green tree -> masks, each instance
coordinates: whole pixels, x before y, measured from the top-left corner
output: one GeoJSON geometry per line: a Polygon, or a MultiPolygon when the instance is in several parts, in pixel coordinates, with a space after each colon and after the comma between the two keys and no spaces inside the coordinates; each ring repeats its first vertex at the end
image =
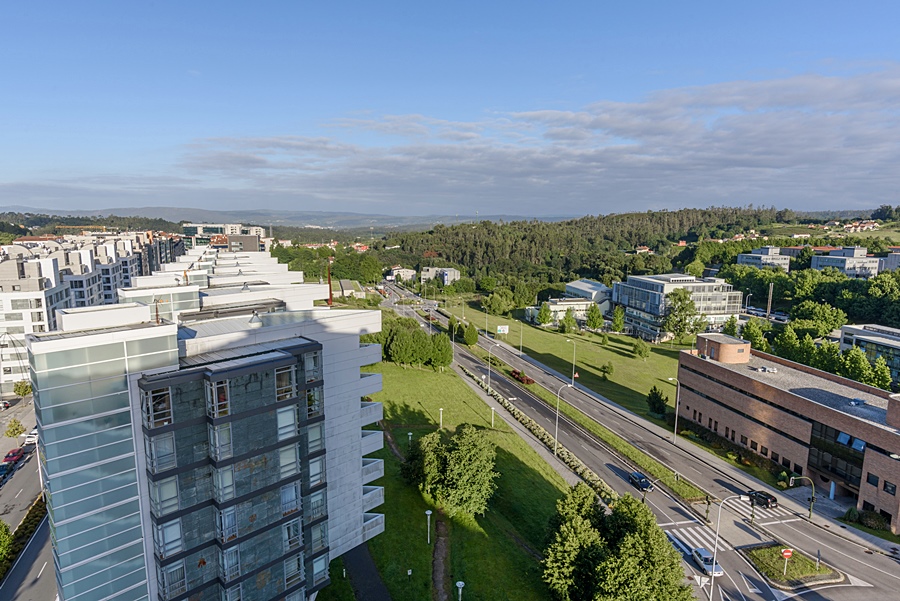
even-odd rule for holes
{"type": "Polygon", "coordinates": [[[433,342],[432,337],[427,334],[422,328],[417,328],[411,332],[413,352],[411,363],[415,365],[424,365],[431,363],[433,348],[433,342]]]}
{"type": "Polygon", "coordinates": [[[609,336],[605,332],[600,334],[600,344],[603,346],[607,346],[609,343],[609,336]]]}
{"type": "Polygon", "coordinates": [[[594,330],[600,329],[603,325],[603,317],[598,305],[595,303],[591,303],[586,314],[586,324],[587,328],[594,330]]]}
{"type": "Polygon", "coordinates": [[[558,329],[560,333],[571,333],[577,331],[577,323],[574,314],[573,308],[569,307],[566,311],[563,319],[559,323],[558,329]]]}
{"type": "Polygon", "coordinates": [[[873,379],[873,372],[872,367],[863,351],[858,346],[853,346],[843,352],[840,367],[839,374],[845,377],[864,383],[870,383],[873,379]]]}
{"type": "Polygon", "coordinates": [[[454,339],[456,338],[457,332],[458,323],[455,315],[451,315],[448,320],[448,332],[451,338],[454,339]]]}
{"type": "Polygon", "coordinates": [[[738,320],[736,316],[732,314],[728,319],[723,326],[723,333],[727,335],[737,337],[738,335],[738,320]]]}
{"type": "Polygon", "coordinates": [[[26,380],[19,380],[14,385],[14,395],[21,397],[26,397],[32,393],[32,387],[30,382],[26,380]]]}
{"type": "Polygon", "coordinates": [[[473,515],[483,515],[487,509],[488,502],[496,489],[496,479],[499,475],[494,469],[496,452],[494,446],[484,432],[469,424],[462,424],[447,446],[442,483],[438,499],[451,518],[458,514],[473,515]]]}
{"type": "Polygon", "coordinates": [[[478,288],[485,292],[489,293],[493,292],[497,284],[497,278],[490,276],[484,276],[478,280],[478,288]]]}
{"type": "Polygon", "coordinates": [[[478,340],[478,333],[477,329],[473,323],[469,323],[465,331],[464,337],[464,341],[467,346],[472,347],[476,345],[478,340]]]}
{"type": "Polygon", "coordinates": [[[791,324],[787,324],[774,340],[774,352],[778,355],[786,359],[793,361],[799,361],[800,342],[791,324]]]}
{"type": "Polygon", "coordinates": [[[438,367],[443,368],[448,366],[452,363],[453,357],[453,350],[451,341],[448,335],[441,333],[432,337],[432,343],[430,363],[433,367],[438,367]]]}
{"type": "Polygon", "coordinates": [[[841,372],[842,364],[842,357],[839,344],[830,342],[824,342],[816,348],[814,359],[812,366],[818,369],[831,373],[837,374],[841,372]]]}
{"type": "Polygon", "coordinates": [[[608,361],[606,364],[602,364],[598,367],[598,371],[599,371],[603,379],[606,380],[613,375],[614,371],[614,367],[612,361],[608,361]]]}
{"type": "Polygon", "coordinates": [[[416,362],[417,356],[415,342],[413,338],[413,331],[405,327],[395,327],[391,333],[388,345],[388,356],[392,362],[402,365],[410,365],[416,362]]]}
{"type": "Polygon", "coordinates": [[[650,413],[661,415],[665,414],[668,402],[668,397],[663,394],[656,386],[653,386],[650,391],[647,397],[647,402],[650,413]]]}
{"type": "Polygon", "coordinates": [[[551,533],[559,529],[561,525],[577,516],[584,517],[592,523],[598,519],[600,510],[597,494],[585,482],[579,482],[568,490],[565,496],[556,501],[556,513],[550,518],[549,529],[551,533]]]}
{"type": "Polygon", "coordinates": [[[743,327],[741,333],[742,338],[750,342],[753,349],[759,350],[765,352],[770,352],[770,346],[764,335],[763,324],[761,319],[751,318],[743,327]]]}
{"type": "Polygon", "coordinates": [[[482,299],[482,307],[489,313],[495,315],[500,315],[508,313],[515,307],[512,291],[505,287],[497,287],[492,294],[482,299]]]}
{"type": "Polygon", "coordinates": [[[632,350],[635,356],[644,359],[644,362],[649,357],[650,353],[650,348],[649,344],[642,339],[638,338],[633,342],[632,350]]]}
{"type": "Polygon", "coordinates": [[[687,274],[692,275],[698,278],[702,277],[705,266],[700,260],[695,260],[684,267],[684,272],[687,274]]]}
{"type": "Polygon", "coordinates": [[[871,385],[886,390],[891,390],[892,377],[890,369],[886,361],[883,356],[878,356],[873,366],[873,371],[871,385]]]}
{"type": "Polygon", "coordinates": [[[623,306],[619,305],[614,308],[611,326],[613,332],[619,333],[623,331],[625,327],[625,311],[623,306]]]}
{"type": "Polygon", "coordinates": [[[588,558],[597,555],[596,551],[605,547],[605,543],[590,521],[577,515],[568,519],[554,532],[552,541],[545,551],[543,578],[554,598],[560,601],[566,601],[588,597],[572,596],[588,584],[583,581],[590,576],[590,570],[578,569],[591,563],[588,558]]]}
{"type": "Polygon", "coordinates": [[[19,420],[15,418],[9,420],[4,436],[15,439],[20,435],[25,432],[25,428],[19,420]]]}
{"type": "Polygon", "coordinates": [[[445,452],[440,433],[436,431],[415,440],[407,455],[407,459],[401,466],[401,475],[409,483],[418,485],[422,491],[434,498],[439,492],[444,466],[444,458],[445,452]]]}
{"type": "Polygon", "coordinates": [[[13,558],[13,535],[8,525],[4,522],[0,520],[0,565],[12,560],[13,558]]]}
{"type": "Polygon", "coordinates": [[[807,300],[794,306],[791,311],[791,316],[793,320],[808,320],[816,324],[816,330],[813,337],[822,337],[839,328],[847,323],[847,317],[845,312],[826,303],[807,300]]]}
{"type": "Polygon", "coordinates": [[[536,319],[538,324],[543,325],[549,324],[552,320],[552,315],[548,303],[544,302],[538,312],[536,319]]]}
{"type": "Polygon", "coordinates": [[[699,314],[688,290],[684,289],[676,289],[666,295],[667,312],[662,325],[664,330],[672,334],[675,339],[680,342],[686,334],[698,332],[702,327],[703,319],[699,314]]]}
{"type": "Polygon", "coordinates": [[[802,338],[800,340],[797,348],[796,361],[803,364],[816,367],[816,358],[817,348],[814,340],[808,333],[802,338]]]}

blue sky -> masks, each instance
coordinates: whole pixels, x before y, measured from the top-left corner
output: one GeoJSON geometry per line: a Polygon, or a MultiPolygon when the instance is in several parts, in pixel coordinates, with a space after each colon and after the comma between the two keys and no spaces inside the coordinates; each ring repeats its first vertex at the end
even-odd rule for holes
{"type": "Polygon", "coordinates": [[[5,3],[0,11],[0,204],[58,209],[96,209],[131,206],[255,207],[395,214],[458,214],[581,215],[639,210],[750,203],[799,209],[872,208],[883,203],[897,204],[900,150],[900,37],[896,33],[900,4],[816,2],[618,2],[459,2],[442,4],[415,2],[82,2],[5,3]]]}

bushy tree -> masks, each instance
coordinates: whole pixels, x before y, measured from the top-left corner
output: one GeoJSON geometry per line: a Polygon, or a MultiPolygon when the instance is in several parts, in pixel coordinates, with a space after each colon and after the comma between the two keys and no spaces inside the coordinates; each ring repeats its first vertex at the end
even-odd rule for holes
{"type": "Polygon", "coordinates": [[[873,380],[873,372],[872,367],[863,351],[858,346],[852,346],[843,352],[839,374],[843,376],[860,382],[867,383],[873,380]]]}
{"type": "Polygon", "coordinates": [[[571,333],[577,331],[577,323],[575,318],[573,309],[569,306],[563,318],[559,323],[558,329],[560,333],[571,333]]]}
{"type": "Polygon", "coordinates": [[[455,340],[457,333],[458,322],[455,316],[451,314],[448,320],[448,332],[451,338],[455,340]]]}
{"type": "Polygon", "coordinates": [[[473,323],[469,323],[465,331],[464,337],[464,341],[467,346],[472,347],[476,345],[478,341],[478,332],[476,328],[473,323]]]}
{"type": "Polygon", "coordinates": [[[663,394],[656,386],[653,386],[650,391],[647,397],[647,402],[650,413],[661,415],[665,414],[668,402],[668,397],[663,394]]]}
{"type": "Polygon", "coordinates": [[[780,333],[776,336],[773,346],[773,351],[779,356],[792,361],[798,361],[800,348],[800,341],[791,324],[787,324],[780,333]]]}
{"type": "Polygon", "coordinates": [[[453,357],[453,350],[451,341],[448,335],[441,333],[432,337],[431,342],[431,356],[429,362],[433,367],[438,367],[443,368],[448,366],[452,363],[453,357]]]}
{"type": "Polygon", "coordinates": [[[608,334],[604,333],[601,333],[600,338],[600,344],[603,346],[607,346],[609,342],[609,338],[608,334]]]}
{"type": "Polygon", "coordinates": [[[497,278],[490,276],[484,276],[478,280],[477,284],[479,289],[483,291],[488,293],[492,293],[497,285],[497,278]]]}
{"type": "Polygon", "coordinates": [[[505,287],[497,287],[494,292],[482,300],[482,305],[486,312],[495,315],[501,315],[510,312],[515,306],[512,291],[505,287]]]}
{"type": "Polygon", "coordinates": [[[462,424],[450,441],[446,449],[442,481],[437,498],[450,517],[460,513],[468,515],[484,514],[490,499],[496,489],[495,479],[500,475],[494,469],[496,452],[494,446],[484,432],[469,424],[462,424]]]}
{"type": "Polygon", "coordinates": [[[727,335],[737,337],[738,335],[738,321],[737,316],[733,315],[728,318],[723,326],[723,333],[727,335]]]}
{"type": "Polygon", "coordinates": [[[536,317],[537,323],[541,325],[545,325],[549,324],[552,320],[552,315],[548,303],[544,302],[541,306],[536,317]]]}
{"type": "Polygon", "coordinates": [[[892,377],[890,369],[886,361],[883,356],[878,356],[874,364],[872,376],[871,385],[886,390],[891,390],[892,377]]]}
{"type": "Polygon", "coordinates": [[[603,325],[603,317],[598,305],[595,303],[591,303],[586,314],[586,326],[590,329],[595,330],[600,329],[603,325]]]}
{"type": "Polygon", "coordinates": [[[674,339],[680,342],[685,335],[699,332],[705,324],[703,319],[698,312],[695,304],[691,298],[691,293],[686,289],[676,289],[666,295],[666,315],[663,321],[663,329],[673,335],[674,339]]]}
{"type": "Polygon", "coordinates": [[[30,395],[32,392],[32,387],[30,382],[26,380],[19,380],[14,385],[14,393],[16,396],[23,397],[30,395]]]}
{"type": "Polygon", "coordinates": [[[635,356],[644,359],[644,362],[649,357],[650,353],[650,348],[649,344],[642,339],[638,337],[634,342],[632,346],[632,350],[635,356]]]}
{"type": "Polygon", "coordinates": [[[19,420],[15,418],[11,418],[8,423],[4,435],[8,438],[16,439],[19,436],[25,432],[25,428],[19,420]]]}
{"type": "Polygon", "coordinates": [[[13,559],[13,535],[8,525],[5,521],[0,521],[0,564],[2,564],[13,559]]]}
{"type": "Polygon", "coordinates": [[[605,380],[612,376],[614,372],[614,367],[612,361],[608,361],[606,364],[602,364],[598,367],[598,371],[599,371],[603,379],[605,380]]]}
{"type": "Polygon", "coordinates": [[[764,335],[764,325],[763,320],[752,318],[743,326],[741,333],[742,338],[750,342],[753,349],[759,350],[765,352],[769,352],[770,348],[769,344],[764,335]]]}
{"type": "Polygon", "coordinates": [[[845,312],[826,303],[807,300],[794,306],[791,311],[791,316],[793,320],[807,320],[817,325],[813,337],[819,337],[824,336],[834,330],[838,329],[847,323],[847,317],[845,312]]]}
{"type": "Polygon", "coordinates": [[[625,311],[623,306],[619,305],[614,308],[613,315],[611,322],[611,327],[612,331],[619,333],[624,331],[625,325],[625,311]]]}

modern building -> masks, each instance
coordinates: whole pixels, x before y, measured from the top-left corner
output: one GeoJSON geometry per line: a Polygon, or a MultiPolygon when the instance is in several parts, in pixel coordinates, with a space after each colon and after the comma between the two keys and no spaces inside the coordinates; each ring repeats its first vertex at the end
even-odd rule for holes
{"type": "Polygon", "coordinates": [[[900,268],[900,251],[894,250],[884,257],[879,258],[878,271],[880,273],[886,271],[893,271],[900,268]]]}
{"type": "Polygon", "coordinates": [[[829,246],[821,246],[800,245],[796,246],[784,247],[779,248],[782,255],[786,255],[793,258],[797,258],[805,248],[811,248],[815,255],[822,255],[827,254],[834,250],[840,250],[841,247],[829,246]]]}
{"type": "Polygon", "coordinates": [[[612,289],[600,282],[587,279],[580,279],[566,284],[565,291],[566,295],[570,297],[577,297],[587,299],[597,304],[602,313],[605,315],[611,312],[612,306],[612,289]]]}
{"type": "Polygon", "coordinates": [[[827,255],[816,255],[812,257],[811,264],[812,269],[822,270],[827,267],[834,267],[849,277],[854,278],[871,278],[878,274],[879,258],[867,256],[867,249],[863,247],[842,247],[842,248],[830,251],[827,255]]]}
{"type": "MultiPolygon", "coordinates": [[[[313,302],[328,297],[327,285],[293,286],[303,298],[303,310],[265,312],[266,302],[246,303],[241,315],[233,302],[218,301],[231,309],[228,317],[216,317],[208,306],[180,325],[156,317],[154,307],[137,303],[59,310],[59,332],[27,335],[39,437],[40,468],[47,498],[60,600],[193,600],[201,601],[306,600],[329,582],[328,562],[383,531],[383,516],[371,511],[383,502],[383,489],[368,484],[384,474],[383,461],[364,457],[382,447],[382,432],[362,429],[382,418],[381,405],[363,399],[381,388],[380,374],[360,374],[360,367],[381,361],[380,346],[360,344],[360,335],[380,331],[380,312],[314,309],[313,302]]],[[[230,296],[242,298],[238,288],[230,296]]]]}
{"type": "MultiPolygon", "coordinates": [[[[590,300],[582,298],[559,298],[557,299],[549,299],[547,302],[551,315],[551,323],[557,323],[564,318],[569,309],[572,309],[575,319],[582,322],[586,320],[587,313],[590,307],[594,302],[590,300]]],[[[532,322],[536,322],[538,313],[542,305],[537,306],[526,307],[525,312],[526,319],[532,322]]]]}
{"type": "Polygon", "coordinates": [[[860,324],[856,325],[846,325],[841,328],[840,350],[843,351],[853,346],[857,346],[864,351],[870,363],[874,363],[878,357],[883,357],[891,371],[892,381],[896,384],[900,383],[900,329],[874,324],[860,324]]]}
{"type": "Polygon", "coordinates": [[[744,265],[748,265],[759,268],[768,267],[778,267],[788,273],[790,265],[790,256],[781,254],[781,249],[777,247],[767,246],[755,249],[752,249],[750,253],[742,253],[737,256],[737,264],[744,265]]]}
{"type": "Polygon", "coordinates": [[[432,267],[422,267],[421,276],[422,283],[429,280],[437,279],[441,281],[444,286],[449,285],[460,279],[461,276],[460,271],[454,268],[432,267]]]}
{"type": "Polygon", "coordinates": [[[634,333],[644,338],[657,341],[662,339],[667,335],[662,326],[668,310],[666,295],[677,289],[684,289],[689,291],[697,310],[711,326],[719,326],[731,317],[741,312],[742,293],[734,290],[724,279],[711,277],[698,278],[694,276],[674,273],[661,275],[629,276],[625,282],[616,282],[613,286],[613,303],[624,307],[626,325],[630,327],[634,333]]]}
{"type": "Polygon", "coordinates": [[[215,242],[231,250],[239,251],[244,250],[261,250],[266,246],[263,241],[266,237],[266,231],[264,227],[256,226],[247,226],[240,224],[203,224],[187,223],[182,225],[182,230],[187,248],[203,247],[215,242]]]}
{"type": "Polygon", "coordinates": [[[398,265],[391,267],[388,277],[389,280],[399,280],[405,282],[414,282],[417,274],[414,269],[403,268],[398,265]]]}
{"type": "Polygon", "coordinates": [[[897,495],[897,486],[900,482],[900,401],[888,392],[751,349],[749,342],[721,334],[703,334],[698,337],[696,350],[682,351],[679,355],[678,415],[681,422],[690,421],[781,466],[786,470],[812,479],[818,491],[825,490],[829,497],[852,497],[860,510],[877,511],[888,521],[894,534],[900,531],[900,499],[897,495]]]}

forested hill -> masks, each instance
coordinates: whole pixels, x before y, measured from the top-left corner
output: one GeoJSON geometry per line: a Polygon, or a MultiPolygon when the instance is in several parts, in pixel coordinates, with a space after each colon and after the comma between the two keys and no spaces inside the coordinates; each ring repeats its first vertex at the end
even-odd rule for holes
{"type": "Polygon", "coordinates": [[[520,221],[505,223],[485,222],[448,227],[440,225],[429,231],[405,233],[392,237],[376,247],[383,259],[419,265],[440,265],[444,263],[460,266],[476,277],[489,273],[516,273],[524,277],[553,282],[568,279],[573,275],[594,277],[605,280],[618,279],[628,271],[664,271],[672,265],[653,265],[649,263],[669,263],[665,256],[639,256],[640,266],[631,265],[636,259],[621,252],[643,245],[663,252],[680,239],[695,240],[699,238],[731,236],[775,221],[779,215],[775,208],[752,208],[717,207],[713,208],[590,216],[563,222],[520,221]],[[400,245],[398,250],[385,250],[400,245]]]}

